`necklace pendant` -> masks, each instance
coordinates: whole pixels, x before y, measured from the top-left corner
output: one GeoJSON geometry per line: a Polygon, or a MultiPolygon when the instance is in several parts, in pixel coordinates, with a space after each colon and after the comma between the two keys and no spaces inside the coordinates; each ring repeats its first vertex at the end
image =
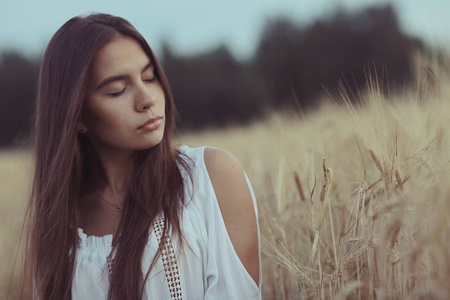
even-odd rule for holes
{"type": "Polygon", "coordinates": [[[121,212],[122,208],[121,205],[118,205],[117,208],[117,212],[121,212]]]}

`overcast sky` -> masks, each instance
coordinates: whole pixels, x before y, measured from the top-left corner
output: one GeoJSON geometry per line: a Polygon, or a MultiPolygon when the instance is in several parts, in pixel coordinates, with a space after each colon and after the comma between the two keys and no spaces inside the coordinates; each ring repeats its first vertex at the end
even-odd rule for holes
{"type": "Polygon", "coordinates": [[[74,16],[91,12],[103,12],[121,16],[129,20],[144,36],[158,54],[163,40],[167,41],[178,54],[192,54],[211,49],[222,43],[226,44],[237,58],[244,59],[249,57],[253,54],[267,18],[283,14],[298,23],[306,25],[333,12],[338,6],[350,11],[359,10],[371,5],[387,3],[392,3],[398,13],[402,28],[409,34],[416,36],[433,45],[450,45],[450,0],[268,0],[87,0],[0,0],[0,51],[6,49],[14,49],[33,56],[41,55],[50,38],[63,23],[74,16]]]}

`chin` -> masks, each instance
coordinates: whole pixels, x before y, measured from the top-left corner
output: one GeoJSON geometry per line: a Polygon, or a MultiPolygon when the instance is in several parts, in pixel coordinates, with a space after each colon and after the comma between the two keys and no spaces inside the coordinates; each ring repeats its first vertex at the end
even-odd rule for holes
{"type": "Polygon", "coordinates": [[[161,137],[162,138],[153,139],[144,145],[138,146],[138,149],[135,150],[143,150],[150,149],[158,145],[162,142],[163,138],[161,137]]]}

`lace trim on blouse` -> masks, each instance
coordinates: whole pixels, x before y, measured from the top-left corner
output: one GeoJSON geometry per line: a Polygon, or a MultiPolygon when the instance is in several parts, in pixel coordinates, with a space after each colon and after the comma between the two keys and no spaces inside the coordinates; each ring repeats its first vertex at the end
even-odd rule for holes
{"type": "MultiPolygon", "coordinates": [[[[175,254],[170,236],[168,232],[166,232],[165,237],[165,242],[162,249],[161,254],[163,265],[164,265],[165,275],[168,285],[171,297],[171,299],[178,300],[182,300],[181,286],[178,266],[175,254]]],[[[156,219],[154,223],[154,231],[159,245],[160,244],[163,232],[164,226],[164,216],[162,215],[156,219]]]]}

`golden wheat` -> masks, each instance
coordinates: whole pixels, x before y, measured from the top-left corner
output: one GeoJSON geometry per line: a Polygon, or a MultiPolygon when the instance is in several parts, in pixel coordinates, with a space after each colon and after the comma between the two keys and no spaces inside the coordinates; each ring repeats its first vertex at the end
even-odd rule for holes
{"type": "Polygon", "coordinates": [[[264,299],[428,299],[445,299],[450,296],[450,186],[450,137],[446,127],[450,122],[450,86],[445,76],[440,75],[440,82],[436,84],[437,72],[426,71],[432,82],[431,88],[426,90],[422,82],[421,92],[404,93],[401,97],[386,99],[377,84],[371,85],[365,102],[357,107],[349,104],[345,107],[325,103],[319,111],[299,118],[279,114],[273,115],[269,121],[243,129],[236,128],[226,131],[225,135],[220,131],[209,131],[202,135],[184,135],[180,141],[194,145],[207,144],[227,148],[240,159],[253,183],[260,205],[263,259],[264,299]]]}

